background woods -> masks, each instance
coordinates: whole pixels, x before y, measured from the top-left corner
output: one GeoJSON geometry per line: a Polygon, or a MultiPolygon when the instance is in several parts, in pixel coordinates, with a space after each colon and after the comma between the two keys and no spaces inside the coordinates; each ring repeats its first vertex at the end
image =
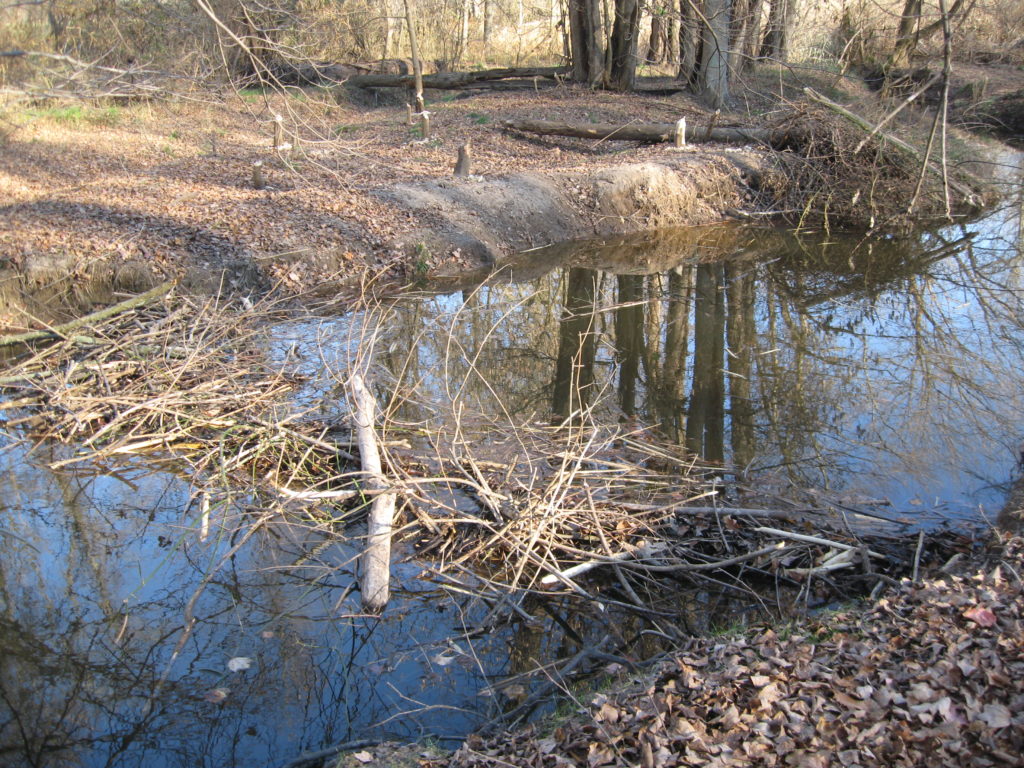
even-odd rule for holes
{"type": "MultiPolygon", "coordinates": [[[[478,65],[522,66],[548,64],[569,65],[575,81],[617,90],[633,89],[637,74],[672,74],[717,105],[724,102],[756,61],[813,63],[887,71],[908,68],[917,55],[941,53],[944,9],[954,50],[989,59],[1020,60],[1024,55],[1024,6],[1007,0],[929,2],[925,0],[631,0],[423,0],[413,12],[421,54],[428,70],[446,71],[478,65]]],[[[117,70],[116,80],[137,82],[158,73],[195,81],[291,81],[323,77],[341,79],[352,72],[331,66],[406,58],[412,55],[404,5],[398,0],[356,0],[340,3],[323,0],[174,0],[162,4],[125,0],[13,0],[0,7],[0,75],[8,90],[58,91],[73,84],[66,81],[68,67],[91,65],[92,71],[117,70]]],[[[73,83],[81,91],[88,82],[73,83]]]]}

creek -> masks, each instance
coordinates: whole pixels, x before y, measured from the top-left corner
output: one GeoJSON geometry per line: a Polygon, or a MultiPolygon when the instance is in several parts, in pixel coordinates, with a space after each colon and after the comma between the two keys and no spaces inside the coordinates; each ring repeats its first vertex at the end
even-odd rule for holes
{"type": "MultiPolygon", "coordinates": [[[[789,499],[869,509],[911,527],[965,526],[996,517],[1014,478],[1024,431],[1024,296],[1020,199],[977,221],[906,238],[873,239],[729,225],[543,249],[521,255],[481,280],[434,280],[369,314],[281,322],[267,336],[266,353],[306,379],[295,405],[328,422],[348,414],[335,374],[348,366],[355,345],[373,339],[377,392],[392,421],[430,433],[474,432],[501,436],[520,423],[583,418],[659,433],[728,468],[726,496],[751,485],[789,499]]],[[[10,444],[0,455],[0,648],[0,764],[16,766],[170,766],[283,765],[301,752],[358,738],[435,739],[448,746],[525,692],[517,674],[575,651],[570,634],[587,635],[587,615],[553,597],[547,608],[526,607],[532,617],[478,632],[488,607],[401,546],[392,575],[396,593],[382,620],[360,615],[354,577],[359,538],[339,538],[298,522],[278,521],[241,543],[235,522],[256,501],[241,494],[216,501],[217,514],[205,539],[197,535],[202,497],[175,465],[142,458],[52,468],[74,453],[74,446],[10,444]]],[[[750,613],[750,601],[702,588],[681,594],[692,632],[750,613]]]]}

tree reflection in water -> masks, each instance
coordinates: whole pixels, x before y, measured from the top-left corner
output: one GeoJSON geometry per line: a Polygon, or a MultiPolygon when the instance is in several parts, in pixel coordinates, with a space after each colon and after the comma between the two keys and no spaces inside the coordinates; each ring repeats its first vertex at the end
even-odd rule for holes
{"type": "MultiPolygon", "coordinates": [[[[1018,216],[1000,213],[980,222],[906,239],[802,238],[774,230],[723,226],[536,252],[478,286],[446,286],[457,292],[398,300],[374,316],[379,394],[394,419],[486,452],[488,435],[511,436],[525,422],[624,423],[623,430],[659,429],[666,438],[757,483],[784,486],[788,496],[824,494],[852,503],[888,498],[901,513],[924,509],[958,515],[1000,510],[1024,428],[1024,292],[1018,216]],[[470,436],[464,427],[474,418],[487,426],[470,436]]],[[[419,577],[419,565],[399,564],[397,580],[405,586],[383,623],[351,615],[352,548],[321,531],[284,522],[254,531],[252,543],[214,572],[210,568],[254,522],[250,498],[213,500],[221,534],[200,545],[195,536],[196,501],[186,480],[134,466],[79,468],[72,474],[33,467],[22,452],[3,452],[5,519],[0,531],[0,763],[15,765],[204,766],[285,761],[297,752],[370,732],[413,737],[440,729],[457,735],[478,723],[476,691],[528,657],[557,653],[565,636],[525,626],[483,637],[467,664],[435,662],[453,657],[447,638],[482,617],[419,577]],[[191,594],[208,577],[196,627],[177,660],[171,658],[191,594]],[[255,660],[249,672],[229,673],[224,664],[237,655],[255,660]],[[203,700],[217,688],[230,689],[222,704],[203,700]],[[169,666],[167,684],[152,696],[169,666]]],[[[366,316],[282,323],[268,342],[269,355],[294,350],[309,387],[297,400],[328,420],[344,416],[332,373],[345,368],[366,316]]],[[[1019,518],[1019,482],[1003,513],[1019,518]]]]}
{"type": "Polygon", "coordinates": [[[603,423],[625,420],[660,431],[710,461],[793,488],[823,491],[853,498],[886,498],[903,511],[948,506],[951,514],[973,514],[978,501],[999,507],[993,486],[1008,481],[1021,426],[1022,302],[1017,218],[999,214],[982,221],[913,237],[871,240],[831,235],[797,237],[778,230],[723,226],[644,236],[639,244],[623,239],[536,251],[478,289],[485,312],[448,295],[425,300],[424,323],[445,326],[458,340],[425,337],[417,355],[424,365],[466,366],[473,360],[473,383],[461,393],[473,410],[508,422],[548,414],[557,422],[582,412],[603,423]],[[567,265],[537,276],[554,263],[567,265]]]}

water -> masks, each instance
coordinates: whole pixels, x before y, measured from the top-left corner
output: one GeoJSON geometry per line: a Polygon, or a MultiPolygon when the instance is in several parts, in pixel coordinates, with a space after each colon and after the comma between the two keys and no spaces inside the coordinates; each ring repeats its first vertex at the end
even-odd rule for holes
{"type": "MultiPolygon", "coordinates": [[[[729,468],[748,485],[772,488],[790,498],[867,505],[918,524],[973,520],[998,512],[1014,472],[1024,431],[1024,390],[1019,383],[1024,357],[1019,208],[1009,206],[974,224],[945,228],[919,237],[869,241],[837,234],[795,235],[779,230],[720,226],[617,241],[560,246],[523,255],[480,284],[441,284],[447,293],[406,298],[386,308],[375,346],[379,395],[398,420],[449,433],[455,424],[478,419],[505,434],[521,423],[586,417],[604,423],[619,421],[650,428],[729,468]]],[[[361,337],[362,318],[293,323],[280,329],[282,344],[300,350],[318,340],[303,356],[339,371],[351,353],[351,344],[323,341],[361,337]]],[[[313,366],[311,392],[320,394],[328,385],[313,366]]]]}
{"type": "MultiPolygon", "coordinates": [[[[980,221],[909,239],[866,241],[834,234],[798,237],[776,230],[726,226],[526,253],[486,280],[438,281],[371,314],[281,323],[267,335],[267,354],[309,379],[295,406],[322,420],[341,419],[348,413],[340,384],[355,348],[373,338],[375,391],[394,423],[423,434],[441,433],[508,461],[516,425],[557,420],[615,422],[683,443],[724,468],[731,501],[742,502],[746,486],[812,502],[828,500],[930,525],[995,516],[1013,476],[1024,427],[1024,296],[1019,209],[1010,206],[980,221]]],[[[403,545],[396,548],[395,596],[383,620],[359,616],[353,566],[360,534],[278,517],[258,525],[260,500],[240,494],[213,497],[210,535],[200,538],[201,494],[175,467],[141,460],[50,468],[74,449],[43,444],[31,452],[19,445],[0,453],[0,764],[18,766],[173,766],[282,765],[302,751],[357,738],[459,737],[522,693],[493,689],[539,661],[572,655],[577,647],[538,605],[526,605],[535,618],[476,633],[489,607],[465,593],[471,576],[437,577],[403,545]],[[228,662],[251,659],[249,669],[231,672],[228,662]]],[[[721,595],[697,590],[684,596],[696,631],[732,609],[721,595]]],[[[585,633],[600,620],[552,603],[567,626],[585,633]]]]}

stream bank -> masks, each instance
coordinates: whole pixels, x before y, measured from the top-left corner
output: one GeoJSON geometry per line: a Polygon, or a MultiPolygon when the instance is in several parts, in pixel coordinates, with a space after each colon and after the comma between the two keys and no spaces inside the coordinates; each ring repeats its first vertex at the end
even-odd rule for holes
{"type": "MultiPolygon", "coordinates": [[[[432,137],[417,138],[400,105],[368,106],[352,101],[326,101],[316,88],[287,94],[235,94],[216,104],[166,103],[64,110],[57,105],[30,109],[12,116],[12,127],[0,147],[3,230],[0,234],[1,278],[30,288],[63,277],[77,283],[98,272],[125,277],[124,286],[173,278],[200,291],[252,296],[273,288],[288,295],[356,296],[368,282],[400,285],[423,277],[479,269],[519,251],[573,239],[631,234],[655,228],[712,223],[734,215],[781,216],[795,222],[884,228],[905,211],[917,185],[919,166],[882,145],[857,148],[864,134],[822,108],[757,97],[749,114],[713,114],[686,93],[660,99],[634,94],[600,94],[567,85],[533,94],[481,93],[467,100],[442,92],[435,93],[432,137]],[[575,122],[625,124],[686,118],[691,126],[757,123],[798,128],[804,142],[778,151],[752,145],[689,144],[682,148],[608,139],[539,138],[501,129],[504,120],[555,117],[575,122]],[[460,148],[473,146],[472,176],[454,179],[451,169],[460,148]],[[290,149],[274,150],[274,115],[282,115],[290,149]]],[[[917,225],[946,216],[934,173],[927,174],[912,220],[917,225]]],[[[863,85],[849,78],[841,95],[867,99],[863,85]]],[[[812,79],[804,81],[838,98],[836,87],[812,79]]],[[[971,164],[972,149],[949,172],[971,164]]],[[[24,322],[5,312],[5,323],[24,322]]]]}

